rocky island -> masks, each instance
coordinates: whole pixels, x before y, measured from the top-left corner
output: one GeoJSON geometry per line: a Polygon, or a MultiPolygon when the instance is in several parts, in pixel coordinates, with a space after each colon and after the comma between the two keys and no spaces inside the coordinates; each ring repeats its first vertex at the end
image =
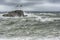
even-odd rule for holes
{"type": "Polygon", "coordinates": [[[8,12],[7,14],[3,14],[4,17],[11,17],[20,16],[18,17],[24,16],[28,16],[23,14],[25,13],[21,10],[16,10],[14,11],[8,12]]]}

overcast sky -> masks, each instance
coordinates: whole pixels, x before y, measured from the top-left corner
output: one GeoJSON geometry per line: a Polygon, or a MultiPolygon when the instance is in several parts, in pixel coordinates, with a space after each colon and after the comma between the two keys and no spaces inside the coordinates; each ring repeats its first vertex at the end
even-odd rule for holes
{"type": "Polygon", "coordinates": [[[60,0],[0,0],[0,11],[11,11],[12,10],[19,9],[19,7],[17,8],[16,5],[18,4],[22,4],[23,5],[22,10],[27,11],[60,11],[60,0]]]}

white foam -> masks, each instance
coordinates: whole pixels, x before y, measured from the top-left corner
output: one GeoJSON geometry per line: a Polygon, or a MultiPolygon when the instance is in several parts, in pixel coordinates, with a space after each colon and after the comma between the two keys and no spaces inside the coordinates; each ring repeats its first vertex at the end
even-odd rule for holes
{"type": "Polygon", "coordinates": [[[60,40],[60,37],[50,37],[52,38],[46,37],[19,37],[15,38],[0,38],[0,40],[60,40]]]}
{"type": "Polygon", "coordinates": [[[25,13],[23,14],[28,16],[26,17],[35,17],[37,16],[31,13],[27,14],[29,13],[25,13]]]}
{"type": "Polygon", "coordinates": [[[37,16],[37,20],[41,20],[39,21],[44,22],[50,21],[53,22],[55,20],[60,20],[60,18],[47,18],[49,17],[44,18],[40,17],[42,18],[38,17],[37,16]]]}
{"type": "Polygon", "coordinates": [[[36,17],[36,20],[40,20],[41,22],[52,21],[54,20],[45,16],[46,17],[44,18],[41,17],[45,17],[43,16],[39,16],[29,13],[31,14],[24,13],[29,16],[26,17],[36,17]]]}
{"type": "MultiPolygon", "coordinates": [[[[42,22],[52,21],[53,22],[55,20],[60,20],[60,18],[52,18],[54,17],[50,18],[46,16],[39,16],[32,13],[27,14],[29,13],[24,13],[24,15],[28,15],[25,17],[36,17],[37,22],[38,20],[42,22]]],[[[1,16],[4,14],[0,14],[0,18],[5,18],[3,19],[10,18],[20,18],[18,16],[12,17],[5,17],[1,16]]],[[[48,14],[51,15],[55,15],[53,14],[48,14]]],[[[22,18],[23,18],[23,17],[22,16],[22,18]]]]}
{"type": "Polygon", "coordinates": [[[50,13],[40,13],[40,15],[47,15],[56,16],[56,14],[50,13]]]}

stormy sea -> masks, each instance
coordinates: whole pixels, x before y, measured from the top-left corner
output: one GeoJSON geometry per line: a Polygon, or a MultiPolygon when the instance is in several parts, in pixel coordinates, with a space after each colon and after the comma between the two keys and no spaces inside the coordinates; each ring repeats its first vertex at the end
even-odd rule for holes
{"type": "Polygon", "coordinates": [[[0,14],[0,40],[60,40],[60,13],[23,13],[28,16],[24,17],[17,17],[19,16],[13,17],[5,17],[1,16],[4,14],[0,14]]]}

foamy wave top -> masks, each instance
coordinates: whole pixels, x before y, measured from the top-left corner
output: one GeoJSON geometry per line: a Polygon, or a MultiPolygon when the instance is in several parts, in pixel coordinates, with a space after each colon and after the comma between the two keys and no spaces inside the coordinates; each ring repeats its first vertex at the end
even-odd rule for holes
{"type": "MultiPolygon", "coordinates": [[[[28,15],[26,17],[35,17],[35,20],[38,20],[42,22],[52,21],[56,20],[60,20],[60,18],[50,18],[46,16],[39,16],[32,13],[27,14],[29,13],[24,13],[24,15],[28,15]]],[[[16,16],[14,17],[5,17],[1,16],[4,14],[0,14],[0,18],[5,18],[3,19],[10,18],[21,18],[21,17],[16,16]]],[[[50,14],[50,13],[47,15],[56,15],[54,14],[50,14]]],[[[46,13],[43,14],[46,15],[46,13]]],[[[23,16],[22,19],[23,18],[24,18],[23,16]]],[[[41,15],[41,14],[40,13],[40,15],[41,15]]]]}

